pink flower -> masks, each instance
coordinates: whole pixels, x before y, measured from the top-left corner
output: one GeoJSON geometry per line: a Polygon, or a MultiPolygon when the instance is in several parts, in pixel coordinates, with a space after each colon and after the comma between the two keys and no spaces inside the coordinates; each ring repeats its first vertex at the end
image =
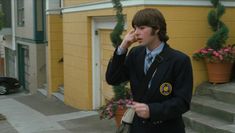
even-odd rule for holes
{"type": "Polygon", "coordinates": [[[203,49],[199,51],[202,52],[200,53],[206,54],[209,52],[203,49]]]}
{"type": "Polygon", "coordinates": [[[217,57],[220,55],[217,51],[213,51],[213,55],[217,57]]]}
{"type": "Polygon", "coordinates": [[[208,47],[208,51],[213,51],[213,49],[209,48],[208,47]]]}
{"type": "Polygon", "coordinates": [[[223,56],[221,55],[219,55],[219,59],[222,60],[223,60],[223,56]]]}
{"type": "Polygon", "coordinates": [[[221,54],[224,52],[221,50],[217,51],[221,54]]]}
{"type": "Polygon", "coordinates": [[[229,48],[225,48],[224,50],[225,52],[229,52],[230,51],[229,48]]]}

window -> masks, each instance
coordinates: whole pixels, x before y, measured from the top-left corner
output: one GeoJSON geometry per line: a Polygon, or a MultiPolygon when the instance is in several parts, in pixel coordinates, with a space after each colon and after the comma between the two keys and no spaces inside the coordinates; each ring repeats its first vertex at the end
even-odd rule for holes
{"type": "Polygon", "coordinates": [[[24,26],[24,0],[17,0],[17,25],[20,26],[24,26]]]}

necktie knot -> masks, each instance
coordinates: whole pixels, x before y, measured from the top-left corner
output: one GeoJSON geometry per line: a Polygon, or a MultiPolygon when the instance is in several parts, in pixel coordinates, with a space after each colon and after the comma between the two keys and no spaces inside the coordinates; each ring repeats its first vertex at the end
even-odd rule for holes
{"type": "Polygon", "coordinates": [[[153,57],[151,53],[151,52],[147,54],[147,59],[148,63],[150,63],[151,65],[153,58],[153,57]]]}

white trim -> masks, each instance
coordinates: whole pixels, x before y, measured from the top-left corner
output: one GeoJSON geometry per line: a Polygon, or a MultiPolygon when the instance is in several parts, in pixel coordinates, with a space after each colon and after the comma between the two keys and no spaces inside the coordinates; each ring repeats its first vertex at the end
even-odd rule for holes
{"type": "Polygon", "coordinates": [[[19,40],[16,40],[16,44],[27,45],[28,46],[36,43],[32,43],[19,40]]]}
{"type": "MultiPolygon", "coordinates": [[[[123,7],[139,6],[154,5],[159,5],[176,6],[211,6],[211,3],[208,1],[210,0],[157,0],[159,1],[153,0],[147,0],[149,1],[143,0],[131,0],[129,1],[122,1],[123,7]]],[[[102,9],[113,8],[113,6],[111,2],[109,1],[105,1],[101,2],[98,2],[86,4],[83,4],[76,6],[61,8],[62,12],[63,13],[78,12],[82,11],[97,10],[102,9]]],[[[235,7],[235,2],[233,1],[224,1],[221,3],[227,7],[235,7]]],[[[50,9],[52,10],[47,10],[47,12],[50,12],[59,9],[50,9]]]]}
{"type": "Polygon", "coordinates": [[[101,87],[100,80],[100,51],[99,43],[98,36],[94,34],[97,28],[96,24],[95,19],[92,19],[92,105],[93,109],[97,109],[101,104],[101,90],[100,85],[101,87]]]}
{"type": "Polygon", "coordinates": [[[51,10],[46,10],[46,15],[50,15],[54,14],[57,15],[61,14],[61,9],[49,9],[51,10]]]}
{"type": "Polygon", "coordinates": [[[47,16],[49,14],[61,14],[61,9],[63,9],[63,0],[46,0],[46,12],[47,16]]]}

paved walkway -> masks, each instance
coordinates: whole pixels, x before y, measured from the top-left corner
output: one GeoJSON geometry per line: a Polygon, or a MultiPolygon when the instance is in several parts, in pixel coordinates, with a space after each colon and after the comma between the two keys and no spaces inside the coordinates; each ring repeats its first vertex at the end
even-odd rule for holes
{"type": "Polygon", "coordinates": [[[21,92],[20,94],[16,94],[5,96],[0,96],[0,113],[6,116],[7,120],[5,121],[0,121],[0,125],[1,133],[111,133],[115,131],[115,126],[113,120],[99,120],[97,112],[93,111],[81,111],[70,107],[65,105],[60,101],[55,98],[48,98],[39,93],[32,95],[25,94],[21,92]]]}

